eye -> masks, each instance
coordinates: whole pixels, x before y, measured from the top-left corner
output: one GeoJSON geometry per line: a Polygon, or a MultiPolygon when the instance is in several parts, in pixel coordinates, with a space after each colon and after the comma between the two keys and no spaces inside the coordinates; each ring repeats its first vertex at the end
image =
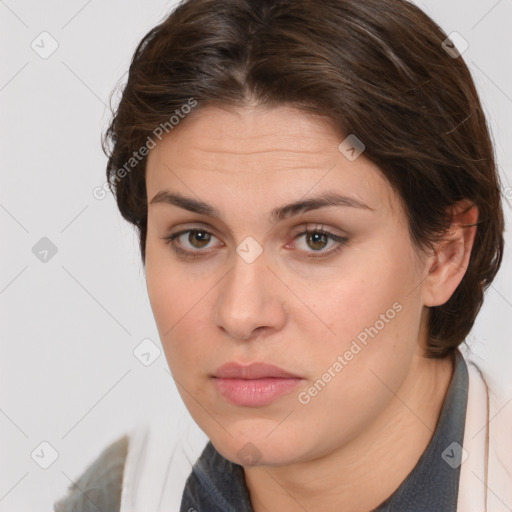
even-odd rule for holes
{"type": "Polygon", "coordinates": [[[322,228],[316,228],[312,229],[308,228],[306,230],[298,234],[294,238],[294,240],[299,239],[302,237],[305,243],[306,248],[301,250],[307,253],[320,253],[318,254],[309,254],[308,257],[323,257],[330,256],[342,249],[346,245],[348,241],[346,237],[339,236],[327,231],[322,228]],[[328,250],[323,250],[327,247],[332,247],[328,250]],[[312,251],[307,249],[307,248],[312,249],[312,251]]]}
{"type": "Polygon", "coordinates": [[[171,245],[175,252],[180,255],[187,257],[195,257],[201,255],[199,254],[195,255],[195,253],[205,252],[198,250],[206,248],[213,238],[217,238],[213,234],[206,230],[202,229],[189,229],[162,238],[166,244],[171,245]]]}

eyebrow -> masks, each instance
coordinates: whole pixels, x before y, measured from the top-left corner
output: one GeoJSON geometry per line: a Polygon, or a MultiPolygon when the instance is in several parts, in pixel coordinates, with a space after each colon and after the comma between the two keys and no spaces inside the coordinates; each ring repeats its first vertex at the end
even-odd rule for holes
{"type": "MultiPolygon", "coordinates": [[[[278,207],[272,210],[269,216],[270,222],[275,222],[309,211],[327,207],[351,207],[373,211],[375,210],[362,202],[354,198],[330,192],[326,192],[318,196],[305,200],[301,200],[278,207]]],[[[203,215],[220,218],[221,216],[219,210],[213,206],[201,200],[183,196],[183,195],[162,190],[155,195],[149,204],[152,205],[160,203],[173,205],[192,212],[203,215]]]]}

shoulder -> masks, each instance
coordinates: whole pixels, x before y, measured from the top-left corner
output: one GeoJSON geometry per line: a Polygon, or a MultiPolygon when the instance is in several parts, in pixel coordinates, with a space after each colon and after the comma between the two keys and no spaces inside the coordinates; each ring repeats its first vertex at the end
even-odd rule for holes
{"type": "Polygon", "coordinates": [[[120,508],[122,486],[124,467],[128,449],[129,437],[124,435],[105,448],[100,454],[78,479],[75,483],[71,484],[65,497],[54,504],[54,512],[96,512],[100,510],[104,512],[119,512],[120,508]]]}

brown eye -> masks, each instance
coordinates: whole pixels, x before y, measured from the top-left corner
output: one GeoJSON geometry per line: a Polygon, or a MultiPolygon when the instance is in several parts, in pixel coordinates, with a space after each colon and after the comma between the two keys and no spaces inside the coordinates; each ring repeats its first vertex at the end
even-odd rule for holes
{"type": "Polygon", "coordinates": [[[205,256],[209,251],[202,249],[213,249],[211,241],[216,238],[213,234],[206,230],[200,229],[188,229],[168,236],[162,237],[166,245],[170,245],[177,255],[183,258],[193,258],[205,256]]]}
{"type": "Polygon", "coordinates": [[[296,245],[300,252],[301,252],[310,258],[317,258],[333,256],[345,246],[347,245],[348,241],[347,237],[339,236],[319,228],[315,229],[307,229],[294,237],[298,242],[296,245]]]}
{"type": "Polygon", "coordinates": [[[205,231],[191,230],[188,236],[188,241],[192,247],[199,249],[203,248],[208,245],[211,239],[211,234],[205,231]]]}
{"type": "Polygon", "coordinates": [[[325,233],[318,232],[311,232],[306,235],[306,242],[311,249],[317,250],[321,250],[325,248],[329,240],[325,233]]]}

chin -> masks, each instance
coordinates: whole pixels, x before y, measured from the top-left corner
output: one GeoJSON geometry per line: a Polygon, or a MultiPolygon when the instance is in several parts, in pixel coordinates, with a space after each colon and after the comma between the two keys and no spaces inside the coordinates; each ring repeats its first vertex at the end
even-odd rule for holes
{"type": "Polygon", "coordinates": [[[219,439],[214,436],[210,438],[217,451],[225,458],[232,462],[246,467],[263,466],[282,466],[291,464],[297,461],[299,450],[304,450],[303,443],[293,442],[287,435],[286,431],[282,431],[281,436],[268,436],[267,429],[264,430],[264,434],[261,428],[257,435],[251,435],[247,433],[243,435],[224,435],[219,439]]]}

